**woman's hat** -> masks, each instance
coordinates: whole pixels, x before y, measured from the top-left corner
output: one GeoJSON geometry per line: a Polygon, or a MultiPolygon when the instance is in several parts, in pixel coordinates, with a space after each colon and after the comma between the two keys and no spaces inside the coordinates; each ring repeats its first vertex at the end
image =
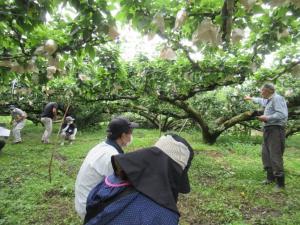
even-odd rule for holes
{"type": "Polygon", "coordinates": [[[76,119],[72,118],[74,117],[68,116],[66,117],[66,121],[74,121],[76,119]]]}

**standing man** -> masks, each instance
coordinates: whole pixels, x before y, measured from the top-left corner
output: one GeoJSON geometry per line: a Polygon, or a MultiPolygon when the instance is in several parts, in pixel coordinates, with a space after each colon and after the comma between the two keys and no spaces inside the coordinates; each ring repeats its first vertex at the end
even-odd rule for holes
{"type": "Polygon", "coordinates": [[[88,195],[91,190],[106,176],[113,174],[114,171],[112,167],[111,160],[111,156],[125,153],[121,148],[129,145],[132,141],[132,133],[134,128],[138,127],[138,124],[131,122],[127,119],[122,117],[117,117],[110,122],[107,129],[107,140],[97,145],[89,151],[78,173],[75,185],[75,208],[78,214],[83,220],[85,216],[86,212],[86,204],[88,195]]]}
{"type": "Polygon", "coordinates": [[[26,119],[27,118],[27,114],[22,110],[13,105],[10,105],[9,110],[10,108],[11,116],[11,122],[10,122],[12,125],[12,132],[14,139],[13,143],[16,144],[21,143],[22,141],[21,134],[21,130],[24,128],[26,119]]]}
{"type": "Polygon", "coordinates": [[[48,144],[50,142],[49,139],[52,133],[52,124],[54,119],[55,121],[57,116],[58,104],[55,102],[49,102],[44,108],[44,109],[41,115],[41,121],[43,124],[45,128],[45,130],[41,139],[42,143],[48,144]]]}
{"type": "Polygon", "coordinates": [[[267,173],[267,179],[262,183],[267,184],[272,184],[275,180],[277,190],[284,188],[285,184],[284,170],[283,161],[283,156],[285,145],[285,127],[288,117],[288,111],[286,102],[284,98],[275,92],[275,88],[273,84],[266,83],[262,86],[261,90],[261,94],[262,98],[251,97],[249,96],[245,96],[244,100],[251,100],[254,102],[259,104],[264,107],[264,114],[257,118],[264,123],[263,128],[262,160],[264,168],[267,173]]]}

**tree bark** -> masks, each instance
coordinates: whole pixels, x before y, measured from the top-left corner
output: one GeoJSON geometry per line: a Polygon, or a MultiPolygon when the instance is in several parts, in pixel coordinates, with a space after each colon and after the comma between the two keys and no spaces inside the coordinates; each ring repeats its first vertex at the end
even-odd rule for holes
{"type": "Polygon", "coordinates": [[[224,3],[221,14],[223,20],[221,29],[222,33],[222,39],[226,44],[227,46],[230,42],[231,34],[233,17],[234,5],[235,1],[233,0],[225,0],[224,3]]]}
{"type": "Polygon", "coordinates": [[[198,112],[186,102],[177,100],[173,100],[163,95],[160,95],[159,97],[160,99],[168,102],[178,107],[184,111],[185,111],[185,113],[199,125],[202,131],[202,134],[203,142],[209,144],[214,144],[217,138],[220,134],[217,132],[211,133],[207,123],[206,123],[202,117],[201,113],[198,112]]]}

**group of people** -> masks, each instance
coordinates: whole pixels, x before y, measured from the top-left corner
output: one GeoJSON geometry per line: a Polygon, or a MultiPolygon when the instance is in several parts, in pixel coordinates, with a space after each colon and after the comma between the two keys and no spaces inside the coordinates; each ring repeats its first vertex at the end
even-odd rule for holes
{"type": "MultiPolygon", "coordinates": [[[[42,143],[46,144],[50,143],[50,139],[52,132],[53,121],[56,120],[58,110],[64,111],[63,106],[55,102],[50,102],[45,106],[41,116],[41,121],[45,128],[41,140],[42,143]]],[[[14,105],[10,105],[9,108],[11,115],[11,120],[10,124],[12,125],[12,134],[14,139],[13,142],[14,144],[18,144],[22,142],[21,131],[24,127],[26,122],[27,114],[26,112],[18,108],[14,105]]],[[[66,116],[60,130],[61,145],[64,145],[64,142],[67,141],[71,144],[75,137],[77,132],[77,128],[74,122],[75,119],[71,116],[66,116]]]]}
{"type": "MultiPolygon", "coordinates": [[[[159,138],[153,146],[128,153],[124,153],[123,148],[131,143],[133,138],[133,129],[139,125],[123,117],[117,117],[110,122],[107,129],[107,139],[90,150],[82,164],[75,182],[75,209],[86,225],[99,225],[104,224],[119,225],[167,225],[178,224],[180,214],[176,205],[179,193],[189,193],[190,187],[188,173],[194,154],[191,145],[183,138],[174,134],[167,134],[159,138]]],[[[262,98],[244,96],[244,100],[250,100],[263,106],[264,110],[263,115],[257,117],[263,124],[262,163],[267,176],[263,184],[276,183],[275,190],[282,190],[285,186],[285,178],[283,160],[283,156],[285,145],[285,128],[288,117],[287,103],[284,98],[275,92],[274,84],[264,84],[261,89],[262,98]]],[[[46,128],[41,141],[48,144],[52,131],[52,124],[56,117],[59,106],[56,102],[51,102],[46,105],[40,119],[46,128]]],[[[27,113],[11,105],[10,109],[12,117],[14,144],[22,141],[20,133],[25,124],[27,113]]],[[[68,116],[61,130],[62,139],[74,140],[76,133],[76,128],[73,117],[68,116]]],[[[4,145],[0,141],[0,148],[4,145]]]]}
{"type": "MultiPolygon", "coordinates": [[[[179,193],[188,193],[190,188],[187,172],[188,173],[194,153],[189,143],[183,138],[174,134],[168,134],[160,137],[153,147],[145,148],[125,154],[122,147],[127,146],[132,140],[133,129],[138,125],[124,118],[115,118],[109,123],[107,131],[107,139],[90,150],[82,164],[75,183],[75,209],[85,224],[92,225],[110,224],[115,225],[167,225],[178,224],[180,215],[176,206],[179,193]]],[[[261,89],[262,98],[244,96],[244,100],[250,100],[263,106],[264,114],[256,118],[263,122],[262,162],[267,175],[262,184],[276,183],[275,190],[282,190],[285,186],[285,179],[283,163],[283,157],[285,141],[285,127],[288,116],[287,104],[284,98],[275,92],[274,84],[265,84],[261,89]]]]}
{"type": "MultiPolygon", "coordinates": [[[[57,116],[58,110],[61,110],[63,113],[65,110],[63,104],[59,104],[55,102],[50,102],[45,106],[43,111],[41,115],[41,121],[43,124],[45,128],[45,130],[41,139],[42,143],[46,144],[50,143],[50,139],[52,132],[53,121],[56,120],[57,116]]],[[[61,128],[60,136],[62,139],[61,145],[64,145],[64,140],[68,140],[71,145],[72,141],[76,139],[75,138],[77,132],[77,128],[74,122],[75,119],[71,116],[67,116],[61,128]]]]}

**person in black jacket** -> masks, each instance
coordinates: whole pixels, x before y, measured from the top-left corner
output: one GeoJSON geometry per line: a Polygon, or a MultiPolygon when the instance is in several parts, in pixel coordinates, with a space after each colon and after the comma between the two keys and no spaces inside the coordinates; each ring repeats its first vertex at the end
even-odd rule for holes
{"type": "Polygon", "coordinates": [[[58,103],[54,102],[49,102],[45,107],[41,115],[41,121],[43,124],[45,128],[45,130],[41,139],[42,143],[48,144],[50,141],[49,139],[52,133],[52,122],[56,120],[58,108],[58,103]]]}
{"type": "Polygon", "coordinates": [[[60,135],[62,139],[61,145],[64,145],[64,141],[66,140],[69,141],[69,144],[72,144],[72,141],[76,139],[75,138],[77,132],[77,128],[74,122],[75,119],[73,117],[69,116],[68,115],[65,119],[65,123],[62,126],[61,133],[60,135]]]}
{"type": "Polygon", "coordinates": [[[6,139],[9,137],[10,133],[10,131],[9,130],[5,128],[5,124],[2,124],[1,122],[0,127],[0,152],[3,149],[6,143],[5,140],[6,139]]]}
{"type": "Polygon", "coordinates": [[[0,141],[0,152],[5,145],[5,141],[1,140],[0,141]]]}

